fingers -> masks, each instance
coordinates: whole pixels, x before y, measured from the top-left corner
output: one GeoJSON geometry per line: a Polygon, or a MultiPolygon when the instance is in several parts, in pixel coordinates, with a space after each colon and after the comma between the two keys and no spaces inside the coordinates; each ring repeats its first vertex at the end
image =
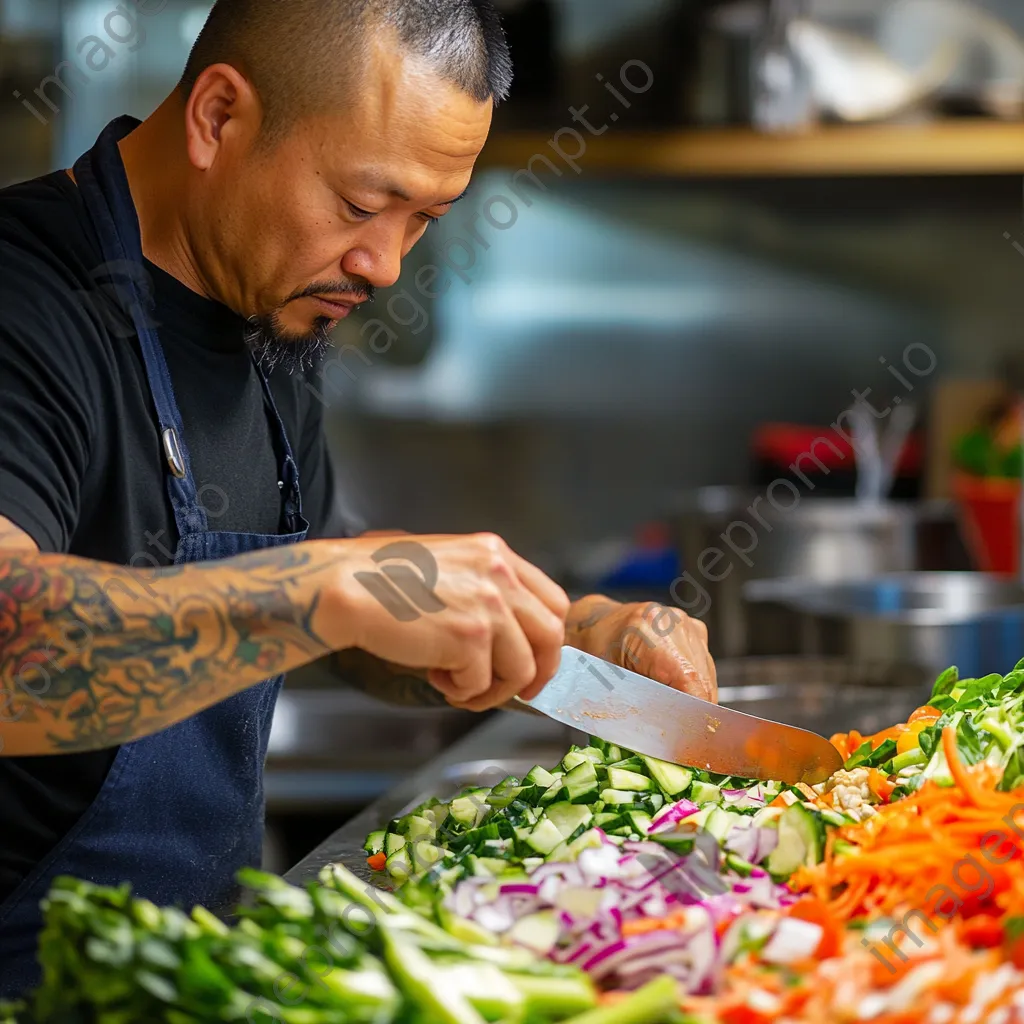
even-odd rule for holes
{"type": "Polygon", "coordinates": [[[563,589],[538,568],[508,549],[515,569],[523,586],[537,597],[564,625],[570,606],[569,598],[563,589]]]}

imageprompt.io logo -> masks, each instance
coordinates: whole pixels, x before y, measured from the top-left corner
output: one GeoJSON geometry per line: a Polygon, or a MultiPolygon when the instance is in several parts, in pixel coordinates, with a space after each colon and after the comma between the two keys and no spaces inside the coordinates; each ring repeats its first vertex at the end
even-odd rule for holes
{"type": "Polygon", "coordinates": [[[427,548],[415,541],[396,541],[381,548],[372,555],[373,561],[381,566],[380,572],[360,572],[355,574],[356,579],[395,619],[405,622],[415,621],[425,614],[438,613],[447,607],[434,591],[438,576],[436,560],[427,548]]]}

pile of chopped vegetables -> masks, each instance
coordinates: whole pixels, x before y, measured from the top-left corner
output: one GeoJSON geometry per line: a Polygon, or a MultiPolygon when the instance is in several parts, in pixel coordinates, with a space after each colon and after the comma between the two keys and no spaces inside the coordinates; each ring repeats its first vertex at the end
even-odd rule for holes
{"type": "Polygon", "coordinates": [[[20,1006],[0,1007],[2,1024],[203,1024],[220,1021],[246,1021],[252,1024],[467,1024],[575,1021],[579,1024],[633,1024],[641,1020],[662,1020],[678,1010],[678,995],[671,979],[656,980],[625,1003],[602,1011],[593,982],[576,968],[539,959],[526,951],[474,945],[457,939],[384,893],[372,890],[343,868],[331,865],[308,889],[293,888],[278,877],[251,870],[241,873],[249,894],[238,924],[231,928],[200,907],[189,914],[132,897],[128,884],[112,890],[69,878],[58,879],[45,901],[45,929],[39,945],[44,981],[20,1006]]]}
{"type": "Polygon", "coordinates": [[[604,990],[610,1003],[658,975],[678,982],[681,1005],[697,1019],[739,1023],[872,1020],[879,1024],[1024,1024],[1024,667],[1024,660],[1007,675],[960,681],[954,668],[939,676],[928,703],[900,724],[868,738],[852,732],[831,737],[846,763],[829,781],[813,787],[723,777],[654,760],[600,741],[570,751],[555,769],[536,767],[523,779],[509,777],[491,789],[468,789],[450,802],[431,801],[367,838],[371,866],[390,874],[402,900],[455,934],[498,945],[526,947],[558,963],[579,965],[604,990]],[[924,929],[913,926],[927,914],[931,923],[924,929]]]}

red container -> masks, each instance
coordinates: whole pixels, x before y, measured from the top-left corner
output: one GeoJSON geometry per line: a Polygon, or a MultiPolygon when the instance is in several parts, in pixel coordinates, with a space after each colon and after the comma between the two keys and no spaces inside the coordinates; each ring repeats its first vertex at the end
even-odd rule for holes
{"type": "Polygon", "coordinates": [[[1004,575],[1017,575],[1020,568],[1021,488],[1020,482],[1006,479],[988,479],[959,474],[953,480],[954,496],[959,505],[963,535],[973,560],[981,571],[1004,575]]]}

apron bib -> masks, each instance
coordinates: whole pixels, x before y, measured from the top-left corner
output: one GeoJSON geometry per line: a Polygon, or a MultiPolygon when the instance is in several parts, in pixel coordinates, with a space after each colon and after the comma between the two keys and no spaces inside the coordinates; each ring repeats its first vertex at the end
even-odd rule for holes
{"type": "MultiPolygon", "coordinates": [[[[136,894],[160,905],[205,906],[217,912],[228,912],[238,896],[234,875],[242,867],[260,865],[264,822],[263,773],[272,718],[283,676],[254,686],[158,734],[121,746],[97,798],[75,825],[0,907],[0,998],[19,997],[38,984],[42,975],[35,955],[42,919],[40,904],[58,875],[71,875],[104,886],[130,881],[136,894]]],[[[73,172],[101,246],[105,268],[117,279],[118,295],[138,335],[166,459],[166,485],[180,539],[174,564],[208,561],[303,541],[309,528],[302,514],[297,466],[264,372],[258,368],[268,417],[279,453],[286,533],[267,535],[211,531],[197,492],[169,370],[139,282],[145,280],[140,228],[117,143],[140,123],[123,116],[107,125],[93,149],[76,162],[73,172]]]]}

